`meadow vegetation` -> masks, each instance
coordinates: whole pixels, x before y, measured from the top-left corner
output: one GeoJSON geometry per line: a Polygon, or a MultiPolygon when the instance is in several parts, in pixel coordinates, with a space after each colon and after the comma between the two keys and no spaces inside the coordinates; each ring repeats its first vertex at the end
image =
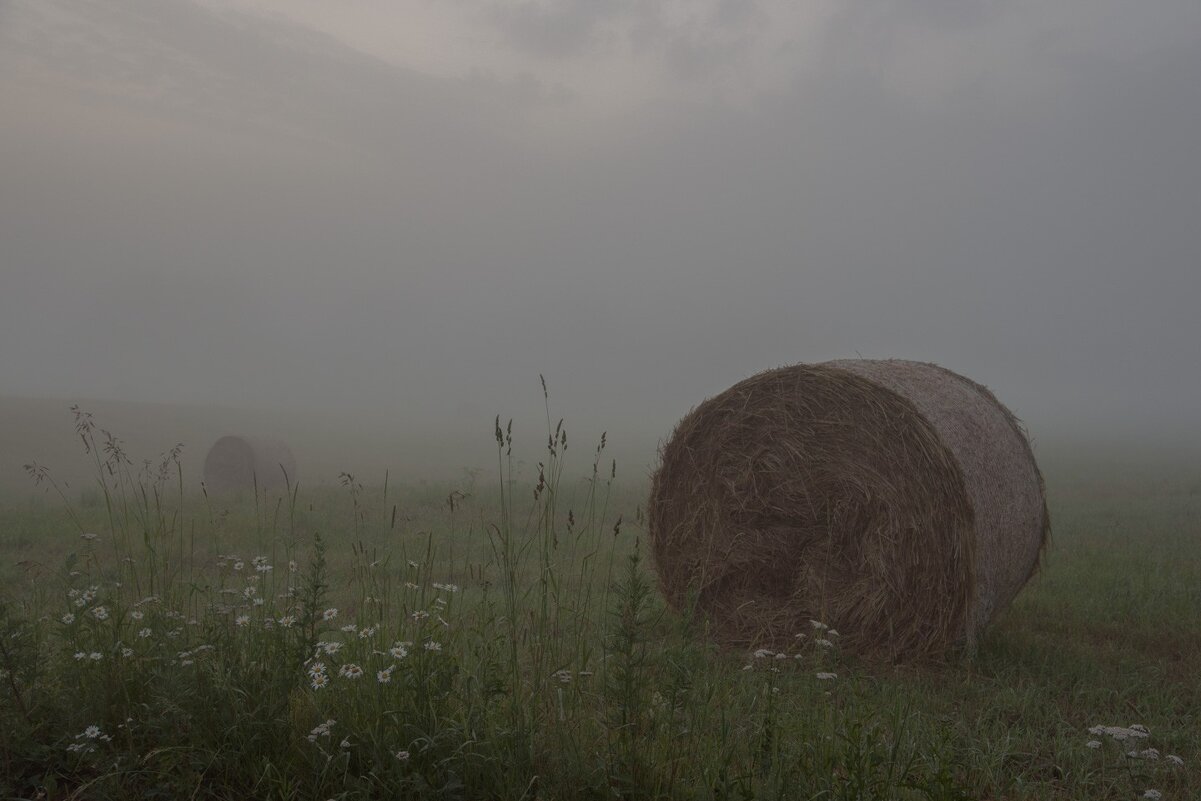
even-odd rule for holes
{"type": "Polygon", "coordinates": [[[972,652],[921,665],[866,664],[840,652],[837,633],[814,619],[787,652],[729,652],[708,645],[704,620],[664,609],[646,553],[642,480],[623,482],[601,443],[579,447],[549,415],[539,466],[518,470],[510,428],[496,420],[496,473],[452,483],[369,486],[345,473],[340,487],[212,497],[191,490],[177,450],[140,466],[82,411],[76,429],[96,477],[90,487],[68,490],[42,465],[29,466],[40,495],[0,505],[0,798],[522,799],[1196,799],[1201,795],[1201,492],[1186,480],[1110,489],[1049,473],[1054,539],[1041,572],[972,652]]]}

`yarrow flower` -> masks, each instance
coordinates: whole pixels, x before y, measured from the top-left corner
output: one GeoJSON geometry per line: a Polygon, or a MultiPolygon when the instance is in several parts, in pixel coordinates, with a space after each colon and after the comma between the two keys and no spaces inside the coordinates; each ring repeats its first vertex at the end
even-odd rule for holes
{"type": "Polygon", "coordinates": [[[1166,757],[1166,761],[1176,766],[1184,766],[1184,761],[1179,755],[1170,754],[1166,757]]]}
{"type": "Polygon", "coordinates": [[[822,631],[828,629],[828,625],[820,621],[810,619],[809,623],[814,629],[818,631],[822,631]]]}
{"type": "Polygon", "coordinates": [[[1127,753],[1127,756],[1131,758],[1144,759],[1151,761],[1156,761],[1160,759],[1160,752],[1154,748],[1148,748],[1140,751],[1136,750],[1132,750],[1127,753]]]}
{"type": "Polygon", "coordinates": [[[1085,744],[1087,748],[1094,749],[1099,749],[1102,744],[1099,740],[1090,740],[1085,744]]]}
{"type": "Polygon", "coordinates": [[[832,672],[819,672],[815,674],[818,680],[832,680],[837,679],[837,674],[832,672]]]}
{"type": "Polygon", "coordinates": [[[1139,739],[1149,737],[1149,730],[1144,726],[1140,724],[1133,724],[1127,727],[1097,725],[1088,729],[1088,733],[1097,736],[1106,735],[1119,742],[1131,739],[1139,739]]]}
{"type": "Polygon", "coordinates": [[[329,719],[313,728],[307,738],[311,742],[316,742],[319,736],[330,737],[333,727],[337,721],[333,719],[329,719]]]}
{"type": "Polygon", "coordinates": [[[1148,789],[1143,793],[1142,798],[1151,801],[1160,801],[1162,798],[1162,794],[1160,791],[1153,789],[1148,789]]]}

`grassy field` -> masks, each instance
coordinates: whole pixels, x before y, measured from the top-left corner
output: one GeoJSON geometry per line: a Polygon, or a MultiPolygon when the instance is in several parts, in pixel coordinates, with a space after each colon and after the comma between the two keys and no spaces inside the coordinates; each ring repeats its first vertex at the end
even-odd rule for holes
{"type": "Polygon", "coordinates": [[[788,654],[723,653],[706,644],[703,621],[682,619],[663,609],[643,547],[642,481],[620,481],[603,450],[564,463],[563,439],[551,437],[542,472],[513,473],[506,432],[500,429],[494,475],[452,484],[365,487],[347,476],[341,486],[259,497],[209,498],[194,493],[171,458],[142,476],[91,431],[93,484],[58,494],[47,476],[38,495],[4,502],[0,519],[0,798],[323,798],[1074,799],[1201,799],[1201,492],[1194,476],[1154,472],[1135,478],[1068,468],[1048,475],[1055,537],[1041,572],[993,626],[976,651],[939,663],[894,668],[862,664],[806,637],[788,654]]]}

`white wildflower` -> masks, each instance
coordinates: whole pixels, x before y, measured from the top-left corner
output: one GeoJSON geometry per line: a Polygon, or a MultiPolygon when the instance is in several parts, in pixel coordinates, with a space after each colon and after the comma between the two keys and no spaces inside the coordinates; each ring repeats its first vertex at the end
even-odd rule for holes
{"type": "Polygon", "coordinates": [[[834,647],[834,643],[828,639],[820,638],[814,640],[814,643],[819,646],[829,649],[834,647]]]}
{"type": "Polygon", "coordinates": [[[417,610],[411,614],[411,618],[415,621],[420,621],[429,617],[429,612],[421,610],[417,610]]]}
{"type": "Polygon", "coordinates": [[[77,739],[80,738],[95,739],[101,736],[102,732],[100,728],[96,725],[90,725],[79,735],[77,735],[77,739]]]}
{"type": "Polygon", "coordinates": [[[350,623],[340,627],[340,630],[345,633],[353,633],[357,631],[357,627],[354,623],[350,623]]]}
{"type": "Polygon", "coordinates": [[[373,626],[362,629],[358,633],[359,638],[363,639],[367,639],[375,635],[378,629],[378,626],[373,626]]]}
{"type": "Polygon", "coordinates": [[[365,674],[362,668],[356,664],[352,663],[346,663],[341,666],[339,670],[339,675],[347,679],[356,680],[360,678],[365,674]]]}
{"type": "Polygon", "coordinates": [[[334,719],[330,719],[313,728],[308,736],[309,742],[315,742],[317,738],[323,736],[327,737],[331,736],[332,727],[337,723],[334,719]]]}
{"type": "Polygon", "coordinates": [[[406,750],[400,750],[395,753],[396,759],[403,762],[410,760],[410,752],[406,750]]]}
{"type": "Polygon", "coordinates": [[[425,650],[432,652],[440,652],[442,649],[442,645],[436,641],[430,640],[425,642],[423,646],[425,650]]]}
{"type": "Polygon", "coordinates": [[[572,674],[570,670],[562,669],[551,675],[563,684],[567,684],[571,682],[572,678],[572,674]]]}
{"type": "Polygon", "coordinates": [[[821,631],[828,629],[827,624],[816,620],[810,619],[809,622],[812,627],[816,630],[821,631]]]}
{"type": "Polygon", "coordinates": [[[832,672],[817,672],[815,675],[818,680],[822,680],[824,681],[837,679],[837,674],[832,672]]]}
{"type": "Polygon", "coordinates": [[[68,612],[62,616],[61,621],[64,624],[71,625],[75,620],[75,615],[68,612]]]}
{"type": "Polygon", "coordinates": [[[1160,791],[1153,789],[1147,789],[1141,797],[1150,801],[1160,801],[1162,798],[1162,794],[1160,791]]]}
{"type": "Polygon", "coordinates": [[[87,658],[87,654],[82,651],[78,651],[73,654],[73,658],[77,661],[83,660],[87,658]]]}
{"type": "Polygon", "coordinates": [[[291,628],[298,621],[295,615],[286,615],[278,619],[279,625],[285,628],[291,628]]]}
{"type": "Polygon", "coordinates": [[[136,620],[141,620],[144,618],[144,614],[142,611],[134,609],[136,610],[131,611],[130,614],[131,619],[136,620]]]}
{"type": "Polygon", "coordinates": [[[250,624],[250,616],[243,614],[235,617],[235,624],[239,627],[244,627],[250,624]]]}
{"type": "Polygon", "coordinates": [[[85,532],[80,535],[82,539],[90,542],[98,539],[98,535],[94,533],[90,532],[85,532]]]}
{"type": "Polygon", "coordinates": [[[103,659],[103,655],[99,652],[94,652],[88,653],[88,658],[92,661],[100,661],[103,659]]]}
{"type": "Polygon", "coordinates": [[[1099,749],[1102,744],[1099,740],[1090,740],[1085,744],[1087,748],[1094,749],[1099,749]]]}
{"type": "Polygon", "coordinates": [[[1097,725],[1090,728],[1087,733],[1097,736],[1106,735],[1119,742],[1131,739],[1145,738],[1149,736],[1149,730],[1144,726],[1140,724],[1134,724],[1129,727],[1111,726],[1097,725]]]}
{"type": "Polygon", "coordinates": [[[394,667],[390,667],[388,668],[377,672],[377,682],[381,684],[388,684],[391,680],[394,667]]]}
{"type": "Polygon", "coordinates": [[[329,683],[328,675],[324,673],[321,673],[310,676],[312,689],[317,690],[321,689],[329,683]]]}
{"type": "Polygon", "coordinates": [[[338,614],[338,608],[329,608],[323,611],[323,620],[328,621],[332,620],[336,618],[338,614]]]}
{"type": "Polygon", "coordinates": [[[124,658],[128,658],[134,656],[134,649],[127,647],[123,647],[121,650],[121,654],[124,658]]]}
{"type": "Polygon", "coordinates": [[[1176,766],[1184,766],[1184,760],[1179,756],[1174,754],[1170,754],[1166,757],[1166,761],[1176,766]]]}
{"type": "Polygon", "coordinates": [[[137,632],[137,636],[142,639],[149,638],[152,634],[152,630],[147,627],[141,629],[137,632]]]}
{"type": "Polygon", "coordinates": [[[96,619],[101,621],[106,620],[109,616],[108,609],[104,606],[97,606],[91,610],[93,615],[96,619]]]}
{"type": "Polygon", "coordinates": [[[348,749],[352,746],[348,738],[343,738],[339,746],[343,749],[348,749]]]}
{"type": "Polygon", "coordinates": [[[397,660],[404,659],[408,654],[407,644],[403,643],[397,643],[391,648],[389,650],[390,655],[397,660]]]}
{"type": "Polygon", "coordinates": [[[289,560],[288,565],[289,572],[294,573],[298,572],[298,563],[294,560],[289,560]]]}
{"type": "Polygon", "coordinates": [[[773,656],[774,652],[769,649],[761,648],[754,651],[752,655],[754,659],[761,659],[767,657],[773,656]]]}
{"type": "Polygon", "coordinates": [[[244,562],[238,559],[233,566],[235,571],[241,571],[244,567],[244,562]]]}

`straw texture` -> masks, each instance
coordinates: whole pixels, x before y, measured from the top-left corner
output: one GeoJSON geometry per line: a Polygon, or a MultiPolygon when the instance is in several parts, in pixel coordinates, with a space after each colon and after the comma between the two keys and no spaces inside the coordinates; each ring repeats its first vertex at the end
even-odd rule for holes
{"type": "Polygon", "coordinates": [[[987,389],[940,367],[914,362],[857,360],[781,368],[756,375],[705,402],[685,416],[662,449],[648,508],[650,533],[661,586],[674,607],[700,611],[718,640],[731,645],[784,645],[816,618],[840,630],[845,648],[862,654],[897,660],[938,653],[953,645],[969,643],[1032,575],[1049,530],[1041,477],[1019,423],[987,389]]]}

